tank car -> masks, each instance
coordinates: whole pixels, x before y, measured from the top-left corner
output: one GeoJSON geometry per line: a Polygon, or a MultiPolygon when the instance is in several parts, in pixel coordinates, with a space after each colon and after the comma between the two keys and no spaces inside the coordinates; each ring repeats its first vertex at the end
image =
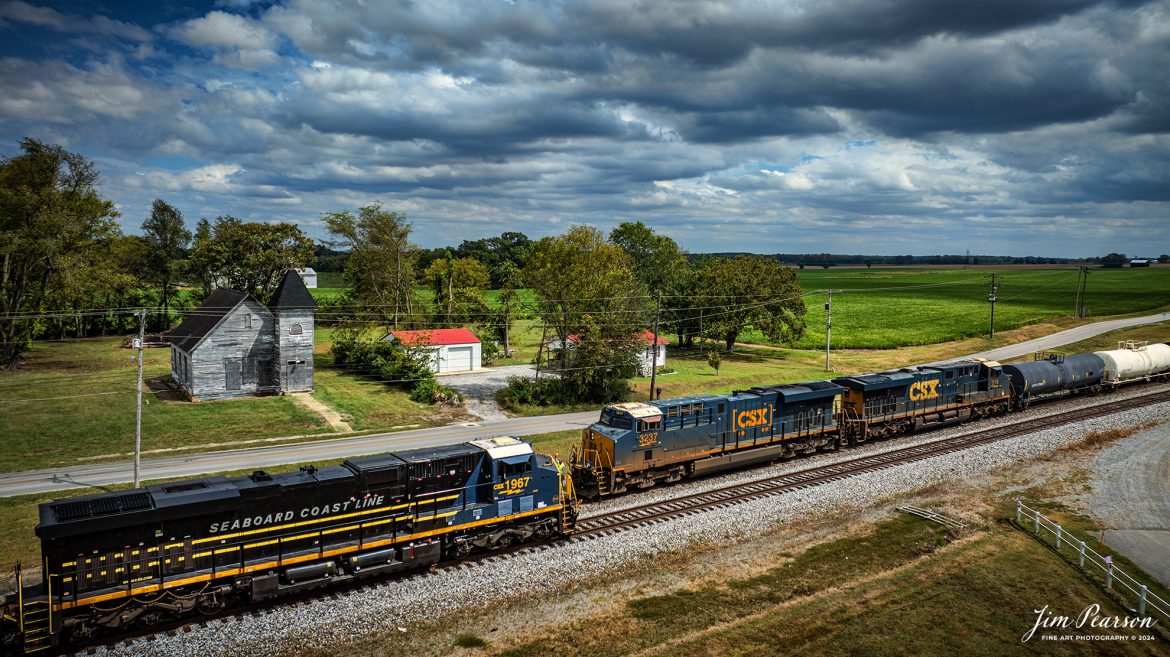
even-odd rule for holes
{"type": "Polygon", "coordinates": [[[603,408],[599,420],[583,431],[580,451],[575,450],[570,463],[575,486],[583,499],[620,494],[633,487],[646,488],[661,482],[673,482],[692,475],[758,463],[838,444],[835,400],[842,388],[831,382],[815,381],[788,385],[762,386],[726,395],[701,395],[667,400],[618,404],[603,408]]]}
{"type": "Polygon", "coordinates": [[[1116,386],[1129,381],[1144,380],[1157,376],[1166,377],[1170,372],[1170,346],[1161,343],[1149,344],[1143,342],[1125,341],[1119,343],[1116,350],[1094,352],[1103,362],[1104,368],[1103,381],[1110,386],[1116,386]]]}
{"type": "Polygon", "coordinates": [[[19,570],[17,591],[4,605],[5,632],[26,654],[48,649],[60,642],[78,641],[133,626],[152,626],[165,618],[216,612],[233,601],[258,601],[361,578],[420,568],[477,549],[490,549],[533,538],[572,533],[578,504],[564,466],[550,457],[534,454],[529,443],[506,437],[454,445],[355,458],[333,467],[307,467],[292,473],[203,478],[152,485],[141,489],[61,500],[42,505],[36,533],[42,544],[42,582],[24,587],[19,570]]]}
{"type": "Polygon", "coordinates": [[[1013,404],[1018,409],[1025,409],[1036,398],[1080,393],[1097,394],[1102,390],[1101,382],[1105,365],[1101,357],[1095,354],[1078,354],[1066,356],[1049,356],[1042,360],[1005,365],[1004,370],[1011,378],[1013,404]]]}
{"type": "Polygon", "coordinates": [[[844,439],[854,443],[921,429],[928,426],[963,421],[969,418],[1000,414],[1009,411],[1010,397],[1007,378],[1000,363],[984,360],[972,360],[934,366],[914,367],[874,374],[840,378],[832,380],[844,389],[841,400],[842,430],[844,439]]]}

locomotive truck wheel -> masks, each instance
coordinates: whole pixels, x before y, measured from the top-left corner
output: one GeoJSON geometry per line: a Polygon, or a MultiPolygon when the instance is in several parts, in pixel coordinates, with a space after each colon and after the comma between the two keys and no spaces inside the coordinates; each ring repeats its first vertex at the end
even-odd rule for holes
{"type": "Polygon", "coordinates": [[[155,627],[161,623],[164,619],[163,613],[156,611],[145,611],[134,620],[135,624],[144,629],[150,629],[155,627]]]}
{"type": "Polygon", "coordinates": [[[226,607],[226,600],[220,596],[212,596],[200,601],[197,606],[197,611],[204,615],[213,615],[218,613],[226,607]]]}

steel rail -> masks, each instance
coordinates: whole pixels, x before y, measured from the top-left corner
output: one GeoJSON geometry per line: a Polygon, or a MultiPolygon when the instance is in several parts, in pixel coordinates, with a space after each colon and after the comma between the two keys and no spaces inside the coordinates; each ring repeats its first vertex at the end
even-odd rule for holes
{"type": "Polygon", "coordinates": [[[1064,413],[1040,417],[876,454],[760,479],[589,517],[578,521],[574,538],[586,538],[610,533],[617,530],[672,518],[820,485],[879,470],[890,468],[1081,421],[1170,400],[1170,391],[1163,391],[1086,407],[1064,413]]]}

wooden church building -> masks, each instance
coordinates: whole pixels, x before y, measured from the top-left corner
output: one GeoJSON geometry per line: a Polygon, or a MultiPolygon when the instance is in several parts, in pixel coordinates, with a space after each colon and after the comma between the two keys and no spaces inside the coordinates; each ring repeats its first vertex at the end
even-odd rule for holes
{"type": "Polygon", "coordinates": [[[313,391],[313,351],[315,302],[298,273],[289,269],[266,306],[249,294],[225,289],[217,289],[170,334],[172,378],[190,400],[210,400],[243,396],[313,391]]]}

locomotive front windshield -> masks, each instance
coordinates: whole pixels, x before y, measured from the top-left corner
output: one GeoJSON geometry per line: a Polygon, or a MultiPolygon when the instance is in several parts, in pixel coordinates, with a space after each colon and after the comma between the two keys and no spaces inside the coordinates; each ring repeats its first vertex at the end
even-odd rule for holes
{"type": "Polygon", "coordinates": [[[602,411],[600,423],[612,427],[622,429],[631,429],[634,427],[633,422],[633,418],[627,414],[608,407],[602,411]]]}

